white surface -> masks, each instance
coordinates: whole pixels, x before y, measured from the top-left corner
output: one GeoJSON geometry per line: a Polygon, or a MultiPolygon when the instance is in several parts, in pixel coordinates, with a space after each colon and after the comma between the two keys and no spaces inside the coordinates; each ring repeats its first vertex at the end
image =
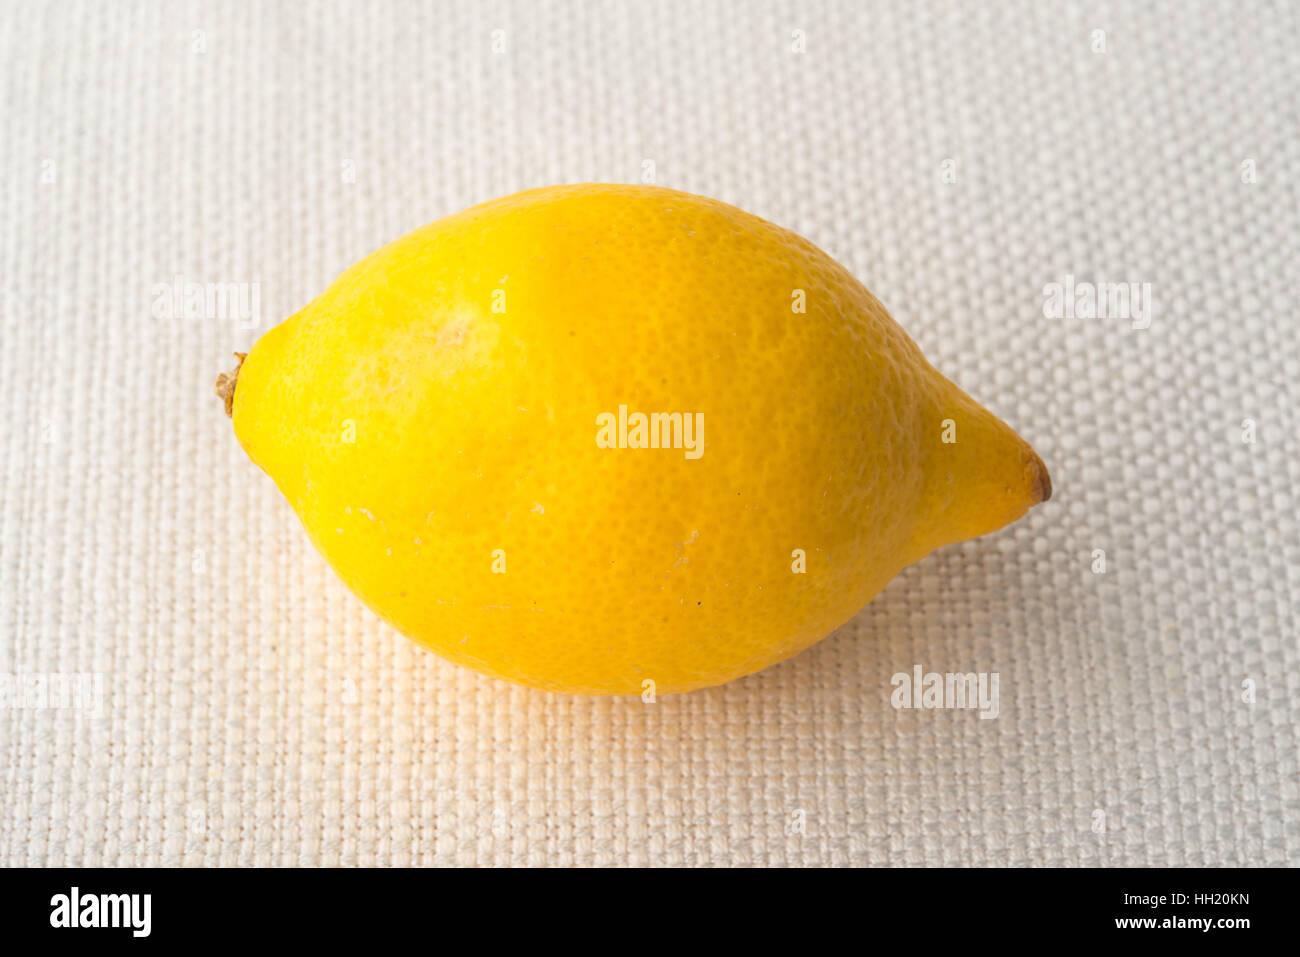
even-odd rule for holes
{"type": "Polygon", "coordinates": [[[1300,859],[1297,607],[1300,603],[1297,281],[1300,277],[1300,29],[1296,4],[1157,2],[1097,6],[1044,3],[731,4],[658,2],[525,4],[11,3],[0,18],[0,431],[0,672],[102,674],[102,716],[12,707],[0,712],[0,863],[21,864],[1296,864],[1300,859]],[[269,325],[302,306],[353,260],[425,221],[519,188],[571,180],[637,181],[648,158],[660,183],[725,199],[807,235],[863,278],[941,369],[1025,434],[1052,468],[1055,499],[1003,533],[940,552],[906,572],[848,626],[797,659],[727,687],[657,702],[550,697],[483,678],[419,651],[362,608],[313,551],[288,505],[239,449],[212,393],[212,377],[269,325]],[[937,670],[999,672],[1001,716],[892,710],[889,676],[918,664],[937,670]],[[1066,276],[1152,283],[1155,320],[1142,332],[1123,320],[1045,320],[1042,288],[1066,276]],[[154,317],[154,285],[186,281],[260,283],[262,325],[154,317]],[[1256,444],[1242,443],[1242,419],[1257,421],[1256,444]],[[1090,572],[1093,549],[1106,551],[1107,573],[1090,572]],[[793,30],[806,30],[807,53],[791,53],[793,30]],[[1091,30],[1106,30],[1107,52],[1093,53],[1091,30]],[[505,29],[506,53],[492,53],[492,30],[505,29]],[[787,833],[802,808],[807,833],[787,833]]]}

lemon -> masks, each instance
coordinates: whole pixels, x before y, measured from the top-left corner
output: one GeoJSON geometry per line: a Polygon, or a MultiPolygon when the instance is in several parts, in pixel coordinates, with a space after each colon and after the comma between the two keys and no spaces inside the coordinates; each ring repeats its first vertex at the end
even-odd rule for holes
{"type": "Polygon", "coordinates": [[[403,634],[455,662],[510,681],[557,692],[649,695],[717,685],[792,656],[849,619],[903,568],[940,546],[997,530],[1051,495],[1047,470],[1026,442],[934,369],[868,290],[821,250],[793,233],[718,201],[657,187],[585,184],[531,190],[470,208],[412,232],[357,263],[300,312],[266,333],[220,387],[244,450],[276,481],[320,552],[357,595],[403,634]]]}

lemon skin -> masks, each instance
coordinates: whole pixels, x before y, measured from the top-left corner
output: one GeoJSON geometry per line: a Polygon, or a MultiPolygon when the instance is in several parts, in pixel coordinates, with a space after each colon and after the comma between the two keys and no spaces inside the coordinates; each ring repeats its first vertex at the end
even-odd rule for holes
{"type": "Polygon", "coordinates": [[[356,594],[402,633],[454,662],[500,678],[551,691],[590,694],[674,693],[719,684],[791,657],[849,619],[903,568],[939,546],[997,530],[1051,494],[1046,468],[1023,439],[932,368],[872,294],[828,255],[793,233],[718,201],[656,187],[588,184],[532,190],[477,206],[416,230],[354,265],[308,306],[261,337],[240,368],[232,402],[235,433],[251,458],[275,480],[321,553],[356,594]],[[698,457],[681,448],[606,448],[597,442],[599,416],[631,411],[703,415],[698,457]]]}

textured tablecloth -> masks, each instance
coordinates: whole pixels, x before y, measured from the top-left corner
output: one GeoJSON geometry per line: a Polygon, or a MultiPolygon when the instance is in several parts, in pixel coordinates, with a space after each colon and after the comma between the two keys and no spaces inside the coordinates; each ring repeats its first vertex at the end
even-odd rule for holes
{"type": "Polygon", "coordinates": [[[0,862],[8,864],[1274,865],[1300,862],[1297,606],[1300,602],[1300,352],[1296,300],[1300,267],[1300,16],[1294,3],[709,3],[205,3],[5,2],[0,21],[0,489],[0,862]],[[796,659],[719,689],[643,701],[549,696],[476,675],[419,650],[362,607],[314,552],[286,501],[239,449],[211,388],[214,373],[361,256],[423,222],[521,187],[586,180],[637,181],[654,181],[729,201],[808,236],[865,280],[939,367],[1028,438],[1051,466],[1056,496],[1011,529],[940,552],[906,571],[848,625],[796,659]],[[1000,714],[892,708],[891,675],[922,669],[1000,675],[1000,714]],[[1150,283],[1146,316],[1050,318],[1045,286],[1069,283],[1150,283]],[[250,295],[248,319],[169,300],[188,284],[235,284],[250,295]],[[57,700],[79,674],[90,693],[57,700]]]}

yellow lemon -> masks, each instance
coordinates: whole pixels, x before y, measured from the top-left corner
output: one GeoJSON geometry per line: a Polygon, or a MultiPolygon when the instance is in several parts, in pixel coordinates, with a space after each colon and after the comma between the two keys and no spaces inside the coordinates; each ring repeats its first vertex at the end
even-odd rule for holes
{"type": "Polygon", "coordinates": [[[309,306],[265,334],[220,389],[246,453],[276,481],[321,553],[356,594],[399,631],[454,662],[509,680],[552,691],[597,694],[671,693],[723,683],[798,653],[849,619],[900,570],[940,546],[997,530],[1051,495],[1047,470],[1025,441],[936,371],[867,289],[821,250],[793,233],[718,201],[661,188],[589,184],[530,190],[470,208],[410,233],[352,266],[309,306]]]}

